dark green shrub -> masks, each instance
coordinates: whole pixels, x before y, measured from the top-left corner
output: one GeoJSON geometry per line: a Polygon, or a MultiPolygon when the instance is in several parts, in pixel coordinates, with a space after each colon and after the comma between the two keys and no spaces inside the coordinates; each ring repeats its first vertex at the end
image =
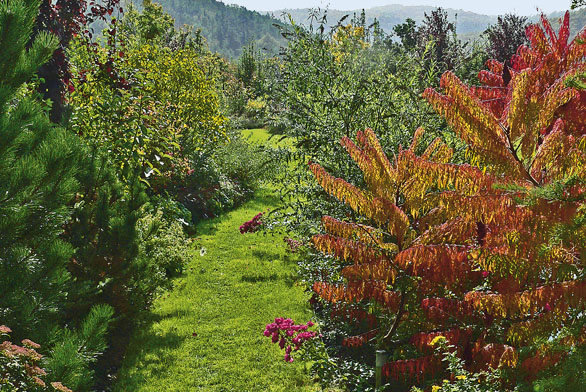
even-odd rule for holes
{"type": "Polygon", "coordinates": [[[126,324],[136,315],[145,309],[144,294],[133,285],[137,271],[138,240],[136,224],[142,213],[140,208],[148,200],[137,174],[133,176],[128,175],[129,182],[124,183],[119,180],[108,159],[100,154],[98,150],[94,149],[84,156],[83,164],[86,169],[77,176],[83,188],[77,196],[71,221],[67,224],[64,238],[76,248],[69,269],[75,278],[76,288],[75,295],[71,296],[69,313],[74,320],[80,312],[87,312],[94,303],[107,303],[113,307],[120,322],[122,318],[126,324]]]}

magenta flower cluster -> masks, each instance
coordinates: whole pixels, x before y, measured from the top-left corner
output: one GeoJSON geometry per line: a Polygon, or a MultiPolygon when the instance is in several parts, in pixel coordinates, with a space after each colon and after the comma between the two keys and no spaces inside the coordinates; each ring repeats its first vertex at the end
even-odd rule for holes
{"type": "Polygon", "coordinates": [[[260,212],[250,220],[242,224],[239,228],[241,234],[256,232],[263,224],[263,223],[260,219],[264,213],[260,212]]]}
{"type": "Polygon", "coordinates": [[[264,331],[264,336],[271,337],[273,343],[278,343],[280,348],[285,350],[284,360],[287,362],[293,362],[292,351],[297,351],[302,347],[303,343],[312,339],[319,335],[313,331],[308,331],[308,327],[313,327],[314,323],[310,321],[305,324],[296,325],[292,319],[288,318],[275,318],[274,323],[267,324],[264,331]]]}
{"type": "Polygon", "coordinates": [[[290,238],[283,238],[284,242],[288,245],[289,250],[293,253],[295,253],[299,247],[300,247],[304,244],[301,241],[290,238]]]}

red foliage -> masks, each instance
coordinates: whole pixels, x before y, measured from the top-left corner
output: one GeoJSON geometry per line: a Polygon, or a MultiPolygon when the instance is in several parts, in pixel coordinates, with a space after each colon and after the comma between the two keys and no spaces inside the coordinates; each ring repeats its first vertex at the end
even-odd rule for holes
{"type": "MultiPolygon", "coordinates": [[[[409,345],[420,353],[411,358],[391,362],[384,367],[387,375],[412,385],[441,371],[441,362],[429,352],[431,339],[443,334],[472,369],[521,366],[530,377],[561,359],[552,354],[529,355],[537,341],[553,338],[564,325],[570,325],[586,307],[586,281],[582,279],[586,254],[583,224],[586,195],[586,119],[585,94],[565,85],[567,78],[586,69],[586,32],[570,43],[568,13],[557,35],[544,17],[541,25],[526,29],[531,46],[521,46],[509,66],[493,60],[487,63],[488,70],[478,74],[483,86],[469,87],[448,71],[441,78],[442,93],[428,88],[424,95],[467,146],[471,165],[451,164],[452,150],[439,139],[432,142],[419,157],[415,152],[423,130],[417,130],[411,148],[401,150],[390,162],[372,130],[357,133],[356,142],[344,137],[341,143],[364,173],[365,190],[332,176],[316,163],[309,166],[322,188],[362,216],[361,224],[323,217],[324,233],[313,238],[316,249],[340,259],[343,283],[314,282],[313,289],[324,301],[334,304],[374,305],[377,327],[345,340],[345,346],[360,347],[377,332],[377,341],[395,347],[409,345]]],[[[556,343],[570,346],[584,342],[579,337],[556,343]]]]}

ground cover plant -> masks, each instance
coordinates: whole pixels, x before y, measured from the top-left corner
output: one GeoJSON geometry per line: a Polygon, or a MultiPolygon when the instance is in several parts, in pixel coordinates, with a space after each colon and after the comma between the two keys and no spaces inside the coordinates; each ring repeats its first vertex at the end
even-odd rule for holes
{"type": "Polygon", "coordinates": [[[509,65],[489,60],[489,70],[480,72],[481,87],[469,87],[449,71],[440,80],[443,94],[428,88],[425,97],[466,144],[471,165],[450,163],[454,152],[438,138],[423,149],[420,143],[423,130],[417,132],[409,148],[401,149],[394,158],[388,159],[373,130],[358,131],[355,142],[346,136],[341,143],[362,171],[366,185],[363,189],[333,176],[317,163],[310,163],[311,171],[325,191],[348,205],[359,217],[354,220],[324,216],[322,222],[325,233],[312,237],[315,248],[340,260],[336,273],[322,271],[327,279],[315,282],[312,289],[325,301],[332,316],[346,324],[347,335],[341,343],[349,348],[369,346],[389,350],[390,358],[382,369],[392,390],[407,390],[414,385],[431,387],[439,379],[450,378],[438,355],[433,353],[432,342],[441,336],[451,343],[469,371],[499,368],[500,390],[517,388],[529,390],[536,377],[557,372],[567,355],[576,351],[585,339],[584,309],[586,294],[582,227],[584,194],[583,162],[584,134],[582,92],[566,86],[566,81],[582,69],[585,47],[582,38],[569,42],[569,18],[567,13],[557,35],[544,17],[541,26],[530,26],[527,31],[530,46],[521,46],[509,65]]]}

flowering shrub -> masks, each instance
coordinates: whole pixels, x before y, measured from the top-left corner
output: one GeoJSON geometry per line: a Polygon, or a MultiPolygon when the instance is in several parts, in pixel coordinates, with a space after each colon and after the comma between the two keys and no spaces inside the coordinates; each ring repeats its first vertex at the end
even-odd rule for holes
{"type": "Polygon", "coordinates": [[[301,241],[290,238],[283,238],[284,242],[288,245],[289,250],[293,253],[295,253],[299,247],[303,246],[303,242],[301,241]]]}
{"type": "MultiPolygon", "coordinates": [[[[42,378],[47,375],[46,371],[39,366],[42,355],[35,350],[40,348],[40,345],[28,339],[24,339],[21,346],[14,344],[9,341],[3,341],[0,345],[0,390],[40,392],[41,391],[52,391],[73,392],[59,382],[51,382],[49,386],[42,378]]],[[[0,337],[8,337],[12,330],[4,325],[0,325],[0,337]]]]}
{"type": "Polygon", "coordinates": [[[264,336],[271,337],[273,343],[278,343],[280,348],[285,350],[284,360],[287,362],[293,362],[292,351],[297,351],[302,347],[303,343],[312,339],[319,335],[314,331],[308,331],[308,328],[314,326],[313,322],[309,321],[305,324],[296,325],[292,319],[288,318],[275,318],[274,323],[267,324],[264,332],[264,336]]]}
{"type": "Polygon", "coordinates": [[[241,234],[256,232],[264,223],[260,220],[264,212],[261,212],[256,215],[250,220],[242,224],[239,228],[241,234]]]}

